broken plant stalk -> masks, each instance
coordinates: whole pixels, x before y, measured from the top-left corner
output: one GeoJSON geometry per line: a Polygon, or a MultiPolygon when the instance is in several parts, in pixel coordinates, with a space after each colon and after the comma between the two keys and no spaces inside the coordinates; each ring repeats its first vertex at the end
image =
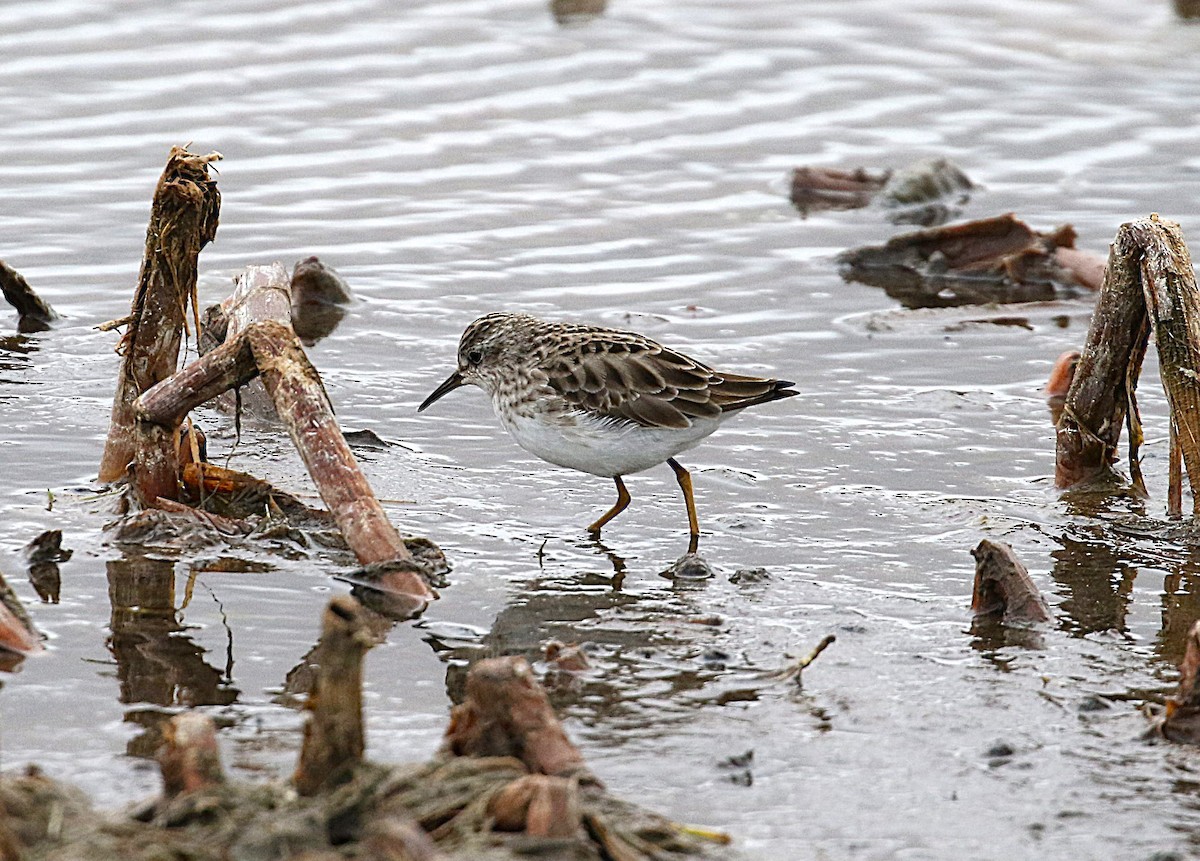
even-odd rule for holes
{"type": "Polygon", "coordinates": [[[1171,411],[1171,421],[1176,429],[1176,437],[1193,496],[1193,518],[1200,513],[1200,346],[1200,295],[1190,257],[1178,224],[1162,221],[1153,215],[1149,220],[1135,222],[1130,228],[1141,252],[1140,264],[1141,280],[1151,326],[1159,356],[1160,375],[1171,411]]]}
{"type": "MultiPolygon", "coordinates": [[[[416,614],[434,598],[404,542],[385,514],[340,430],[319,376],[290,327],[272,319],[248,324],[216,348],[145,393],[138,401],[138,434],[136,483],[165,461],[177,461],[174,444],[180,424],[189,411],[226,390],[237,387],[260,375],[279,417],[287,429],[320,494],[351,549],[364,566],[384,565],[376,584],[409,603],[404,614],[416,614]]],[[[289,277],[277,263],[246,276],[286,286],[289,277]]],[[[151,484],[142,493],[155,489],[151,484]]]]}
{"type": "MultiPolygon", "coordinates": [[[[134,403],[141,394],[176,371],[189,300],[195,308],[198,252],[216,236],[221,197],[207,166],[222,157],[216,152],[201,156],[173,146],[155,192],[138,283],[133,300],[128,327],[117,349],[123,356],[109,432],[99,470],[99,479],[107,483],[123,478],[138,449],[134,403]]],[[[141,478],[143,498],[151,500],[160,496],[173,499],[177,497],[177,472],[172,458],[148,460],[142,467],[151,471],[141,478]]],[[[169,441],[161,441],[155,448],[165,450],[169,441]]],[[[173,449],[176,440],[172,437],[168,445],[173,449]]]]}
{"type": "Polygon", "coordinates": [[[17,595],[8,584],[4,577],[0,573],[0,669],[10,669],[18,663],[23,656],[44,651],[40,636],[37,632],[31,619],[17,595]]]}
{"type": "MultiPolygon", "coordinates": [[[[1121,226],[1112,246],[1103,287],[1080,361],[1057,428],[1056,485],[1064,490],[1111,476],[1122,424],[1128,419],[1130,431],[1129,457],[1135,489],[1139,484],[1137,461],[1141,430],[1134,393],[1149,337],[1152,332],[1159,355],[1160,374],[1171,410],[1172,452],[1178,444],[1193,493],[1193,516],[1200,512],[1200,340],[1200,294],[1179,226],[1153,215],[1121,226]]],[[[1168,510],[1180,511],[1177,466],[1171,466],[1172,484],[1168,494],[1168,510]]]]}
{"type": "Polygon", "coordinates": [[[22,275],[0,259],[0,292],[6,301],[16,309],[19,315],[18,332],[27,333],[44,331],[50,328],[50,324],[60,318],[53,308],[36,294],[22,275]]]}
{"type": "Polygon", "coordinates": [[[322,660],[307,705],[309,713],[300,759],[293,781],[299,794],[308,796],[348,780],[362,760],[365,744],[362,705],[363,660],[367,651],[376,641],[364,616],[365,610],[350,596],[337,596],[330,601],[323,615],[321,640],[322,660]]]}
{"type": "Polygon", "coordinates": [[[1027,570],[1007,544],[984,539],[971,552],[976,561],[976,569],[972,599],[972,610],[977,618],[988,616],[1000,618],[1005,624],[1018,623],[1039,623],[1051,621],[1050,611],[1027,570]]]}

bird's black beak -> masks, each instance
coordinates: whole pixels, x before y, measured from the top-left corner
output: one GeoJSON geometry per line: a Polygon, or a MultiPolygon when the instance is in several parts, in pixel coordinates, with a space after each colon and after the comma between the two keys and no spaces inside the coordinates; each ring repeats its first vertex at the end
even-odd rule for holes
{"type": "Polygon", "coordinates": [[[466,384],[466,382],[458,371],[455,371],[425,399],[416,411],[421,412],[448,393],[466,384]]]}

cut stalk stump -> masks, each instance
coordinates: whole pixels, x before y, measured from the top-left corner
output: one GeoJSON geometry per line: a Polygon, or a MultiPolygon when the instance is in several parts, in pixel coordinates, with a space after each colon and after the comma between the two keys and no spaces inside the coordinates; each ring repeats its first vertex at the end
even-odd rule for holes
{"type": "Polygon", "coordinates": [[[976,565],[972,602],[972,610],[976,618],[999,618],[1004,624],[1049,622],[1052,617],[1046,604],[1025,567],[1006,544],[983,539],[972,552],[976,565]]]}
{"type": "Polygon", "coordinates": [[[1200,373],[1200,296],[1189,253],[1178,225],[1153,215],[1121,226],[1111,248],[1104,281],[1081,356],[1057,426],[1055,481],[1058,488],[1113,488],[1146,496],[1137,454],[1143,437],[1135,392],[1149,337],[1153,334],[1159,357],[1160,374],[1170,408],[1171,465],[1168,495],[1170,513],[1178,514],[1181,507],[1179,452],[1193,493],[1193,522],[1200,509],[1200,373]],[[1128,455],[1131,488],[1112,469],[1123,424],[1129,428],[1128,455]]]}
{"type": "Polygon", "coordinates": [[[1200,622],[1195,622],[1187,635],[1185,655],[1180,665],[1180,681],[1176,694],[1167,700],[1165,710],[1155,721],[1149,734],[1175,741],[1195,744],[1200,742],[1200,622]]]}
{"type": "Polygon", "coordinates": [[[47,330],[59,317],[52,307],[37,295],[22,275],[2,260],[0,260],[0,295],[18,311],[18,333],[33,333],[47,330]]]}
{"type": "Polygon", "coordinates": [[[43,652],[42,639],[18,596],[8,584],[4,577],[0,573],[0,670],[10,671],[16,668],[26,656],[43,652]]]}

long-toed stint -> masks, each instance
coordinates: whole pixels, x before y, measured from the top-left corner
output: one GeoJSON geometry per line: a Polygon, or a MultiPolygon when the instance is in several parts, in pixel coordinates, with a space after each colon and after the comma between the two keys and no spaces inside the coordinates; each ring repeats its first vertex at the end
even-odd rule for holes
{"type": "Polygon", "coordinates": [[[586,529],[598,538],[601,529],[626,508],[631,500],[622,477],[666,462],[674,472],[686,502],[691,540],[689,551],[695,553],[699,532],[690,474],[673,457],[711,435],[725,419],[747,407],[796,395],[792,382],[720,372],[638,333],[584,325],[545,321],[523,314],[493,313],[471,322],[460,339],[456,371],[427,397],[417,410],[421,412],[452,390],[471,383],[488,393],[497,417],[522,448],[554,464],[614,479],[618,495],[615,505],[586,529]]]}

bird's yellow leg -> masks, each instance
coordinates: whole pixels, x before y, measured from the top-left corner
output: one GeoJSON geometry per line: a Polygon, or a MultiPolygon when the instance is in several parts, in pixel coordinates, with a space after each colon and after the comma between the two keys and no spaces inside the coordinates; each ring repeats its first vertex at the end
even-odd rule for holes
{"type": "Polygon", "coordinates": [[[697,515],[693,495],[693,488],[690,473],[673,458],[668,458],[667,462],[675,473],[679,485],[683,493],[687,509],[691,540],[689,546],[689,552],[694,553],[698,544],[699,534],[700,534],[697,515]]]}
{"type": "Polygon", "coordinates": [[[587,527],[588,531],[598,537],[602,527],[618,515],[629,505],[631,498],[620,476],[613,476],[618,493],[618,499],[611,509],[593,523],[587,527]]]}

